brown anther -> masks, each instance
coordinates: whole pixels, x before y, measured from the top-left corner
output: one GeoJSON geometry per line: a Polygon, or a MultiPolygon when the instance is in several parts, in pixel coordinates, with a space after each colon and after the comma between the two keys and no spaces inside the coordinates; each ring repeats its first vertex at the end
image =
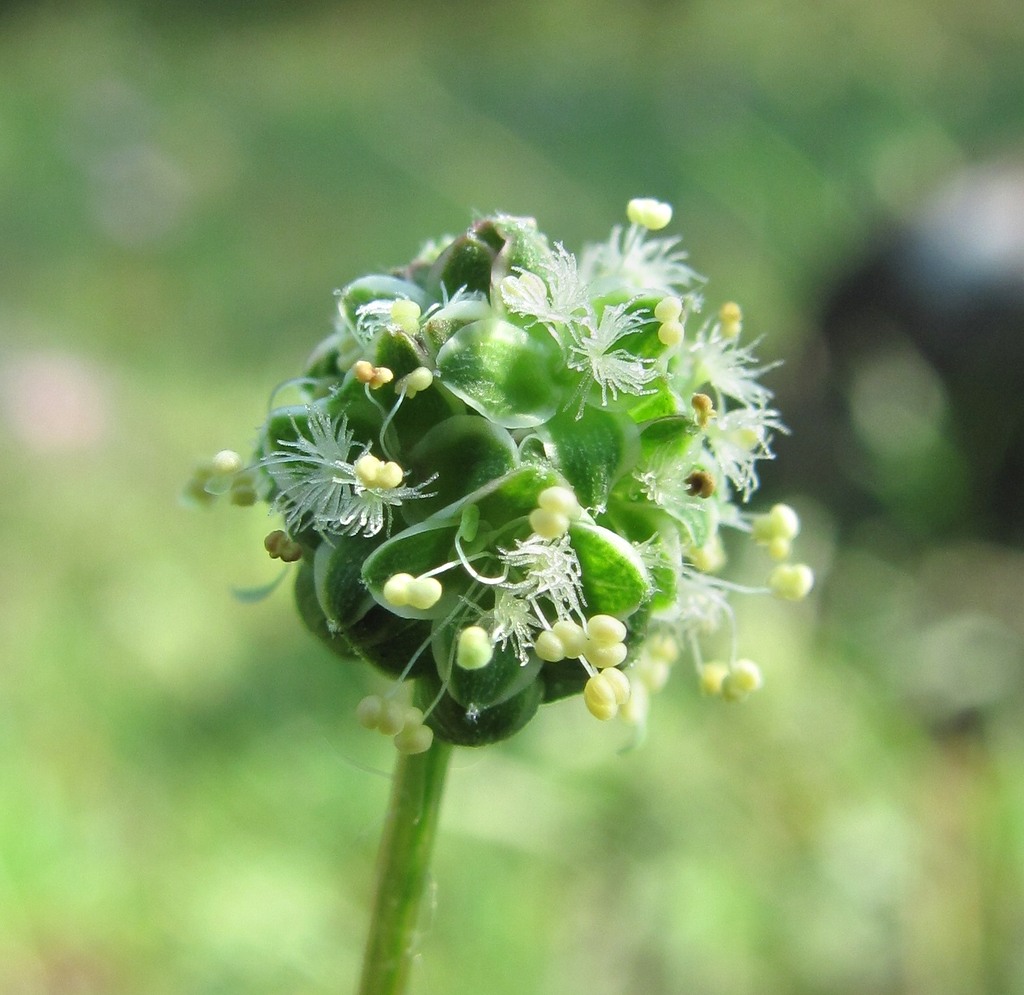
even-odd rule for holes
{"type": "Polygon", "coordinates": [[[704,499],[708,498],[714,494],[716,485],[714,479],[711,474],[703,470],[697,470],[690,474],[686,479],[688,493],[692,496],[696,496],[704,499]]]}
{"type": "Polygon", "coordinates": [[[712,400],[708,395],[701,393],[695,393],[691,399],[691,404],[696,414],[696,420],[701,428],[706,427],[708,423],[715,415],[714,405],[712,400]]]}
{"type": "Polygon", "coordinates": [[[297,562],[302,556],[302,548],[300,544],[291,540],[283,530],[275,530],[267,535],[264,540],[264,547],[273,559],[279,559],[286,563],[297,562]]]}

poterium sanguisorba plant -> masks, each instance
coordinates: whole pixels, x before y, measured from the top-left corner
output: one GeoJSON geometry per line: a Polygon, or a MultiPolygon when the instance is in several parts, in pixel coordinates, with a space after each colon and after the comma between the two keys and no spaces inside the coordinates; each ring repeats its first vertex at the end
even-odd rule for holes
{"type": "Polygon", "coordinates": [[[284,522],[264,543],[271,557],[295,563],[296,602],[305,625],[341,658],[366,660],[395,681],[387,694],[365,696],[355,712],[359,724],[391,736],[399,753],[362,986],[365,993],[402,991],[448,754],[452,746],[480,747],[522,730],[541,706],[587,709],[600,722],[618,718],[642,730],[651,694],[663,688],[673,662],[687,656],[705,693],[739,701],[762,684],[758,665],[739,656],[734,630],[726,660],[704,661],[701,641],[724,624],[733,627],[730,595],[762,593],[799,601],[814,583],[809,567],[789,560],[799,519],[785,504],[757,515],[745,510],[779,421],[752,345],[743,343],[741,309],[730,301],[705,309],[704,285],[673,238],[653,236],[672,219],[669,204],[636,198],[606,242],[587,246],[578,257],[541,233],[533,219],[498,214],[475,221],[463,235],[428,243],[406,267],[357,279],[338,292],[336,328],[315,349],[300,377],[286,382],[302,403],[271,408],[250,462],[226,450],[198,469],[188,491],[202,501],[221,493],[237,505],[265,502],[284,522]],[[765,575],[755,587],[722,578],[724,529],[736,530],[766,548],[765,575]]]}

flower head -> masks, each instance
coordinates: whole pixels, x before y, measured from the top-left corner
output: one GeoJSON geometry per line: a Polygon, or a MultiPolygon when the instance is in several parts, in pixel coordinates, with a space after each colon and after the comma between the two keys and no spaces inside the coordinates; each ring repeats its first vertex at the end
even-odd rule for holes
{"type": "Polygon", "coordinates": [[[598,720],[622,719],[638,733],[673,669],[688,658],[696,671],[694,687],[729,701],[745,697],[761,684],[760,669],[741,657],[733,597],[757,593],[798,601],[814,586],[811,568],[788,560],[799,526],[794,512],[782,504],[760,517],[742,509],[757,489],[757,462],[771,457],[771,433],[784,430],[762,377],[771,369],[741,337],[744,315],[728,301],[693,335],[685,325],[702,306],[702,283],[675,238],[655,235],[671,223],[671,206],[653,198],[636,198],[606,241],[574,253],[539,233],[535,221],[499,214],[479,219],[462,235],[430,244],[404,268],[360,278],[339,291],[336,329],[314,351],[304,376],[293,381],[305,404],[271,411],[252,462],[226,449],[198,468],[187,493],[204,504],[223,493],[239,505],[264,500],[285,520],[264,542],[270,556],[295,565],[297,602],[307,626],[339,654],[361,656],[397,680],[395,691],[361,700],[356,718],[408,754],[429,749],[434,738],[474,746],[511,736],[528,722],[541,703],[572,696],[598,720]],[[723,532],[732,529],[775,560],[760,586],[745,586],[730,577],[723,532]],[[725,628],[730,652],[721,662],[704,663],[703,646],[725,628]],[[396,688],[409,679],[419,687],[416,708],[395,701],[396,688]]]}

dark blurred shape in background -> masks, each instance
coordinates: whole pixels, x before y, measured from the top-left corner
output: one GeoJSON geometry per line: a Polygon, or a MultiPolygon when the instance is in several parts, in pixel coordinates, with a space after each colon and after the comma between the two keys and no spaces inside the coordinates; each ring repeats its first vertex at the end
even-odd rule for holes
{"type": "Polygon", "coordinates": [[[879,511],[894,520],[915,540],[972,537],[1018,544],[1024,539],[1024,171],[1024,162],[1010,160],[965,170],[941,187],[908,221],[881,229],[867,251],[825,291],[820,307],[820,336],[811,342],[795,380],[798,395],[783,402],[793,437],[781,445],[788,475],[798,466],[801,483],[847,525],[879,511]]]}

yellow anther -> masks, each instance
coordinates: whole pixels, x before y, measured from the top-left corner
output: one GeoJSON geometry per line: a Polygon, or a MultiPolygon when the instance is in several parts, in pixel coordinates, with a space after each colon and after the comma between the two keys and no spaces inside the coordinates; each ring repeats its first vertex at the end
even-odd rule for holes
{"type": "Polygon", "coordinates": [[[232,450],[223,450],[214,455],[211,461],[210,468],[213,474],[221,476],[233,475],[242,469],[243,464],[241,456],[236,452],[232,450]]]}
{"type": "Polygon", "coordinates": [[[564,645],[556,633],[550,630],[544,630],[537,637],[534,643],[534,651],[541,660],[547,662],[559,662],[565,659],[567,654],[564,645]]]}
{"type": "Polygon", "coordinates": [[[481,626],[469,626],[461,631],[458,637],[457,643],[456,664],[466,670],[477,670],[487,666],[493,657],[493,648],[490,636],[481,626]]]}
{"type": "Polygon", "coordinates": [[[370,384],[376,372],[376,367],[371,363],[365,360],[359,360],[353,365],[352,370],[354,377],[360,382],[364,384],[370,384]]]}
{"type": "Polygon", "coordinates": [[[378,476],[384,464],[370,453],[367,453],[357,459],[354,465],[354,470],[359,481],[363,486],[368,488],[378,486],[378,476]]]}
{"type": "Polygon", "coordinates": [[[413,334],[418,330],[421,308],[416,302],[406,299],[398,299],[392,303],[390,313],[392,321],[408,334],[413,334]]]}
{"type": "Polygon", "coordinates": [[[739,688],[747,693],[760,689],[763,685],[763,677],[759,665],[748,659],[740,659],[735,662],[732,669],[732,682],[739,688]]]}
{"type": "Polygon", "coordinates": [[[394,377],[393,371],[389,368],[383,366],[375,368],[373,376],[369,382],[370,389],[375,390],[392,381],[394,377]]]}
{"type": "Polygon", "coordinates": [[[659,201],[653,198],[634,198],[627,204],[627,217],[630,222],[654,231],[664,229],[672,219],[672,207],[667,203],[659,201]]]}
{"type": "Polygon", "coordinates": [[[571,489],[561,486],[552,486],[539,493],[537,501],[539,509],[557,514],[560,514],[571,520],[579,518],[582,512],[575,494],[571,489]]]}
{"type": "Polygon", "coordinates": [[[729,673],[725,676],[721,688],[722,697],[728,701],[740,701],[750,693],[762,687],[763,681],[760,669],[756,663],[747,659],[740,659],[735,662],[729,673]]]}
{"type": "Polygon", "coordinates": [[[364,697],[358,704],[356,708],[356,717],[359,724],[368,729],[378,729],[384,710],[384,701],[380,696],[375,694],[364,697]]]}
{"type": "Polygon", "coordinates": [[[695,393],[691,399],[691,404],[695,412],[696,419],[698,424],[701,428],[706,428],[711,419],[715,417],[716,412],[711,397],[703,393],[695,393]]]}
{"type": "Polygon", "coordinates": [[[660,342],[667,347],[674,348],[683,342],[685,332],[684,327],[678,320],[671,320],[661,324],[658,331],[658,337],[660,342]]]}
{"type": "Polygon", "coordinates": [[[433,372],[426,367],[418,367],[404,377],[400,382],[401,386],[404,387],[407,398],[413,398],[418,393],[427,389],[432,385],[434,377],[433,372]]]}
{"type": "Polygon", "coordinates": [[[707,663],[700,669],[700,690],[707,695],[721,695],[725,680],[729,673],[729,668],[723,663],[707,663]]]}
{"type": "Polygon", "coordinates": [[[773,570],[769,578],[768,585],[773,595],[786,600],[801,601],[812,591],[814,581],[814,574],[810,567],[805,564],[781,564],[773,570]]]}
{"type": "Polygon", "coordinates": [[[734,338],[740,334],[742,327],[742,312],[740,306],[734,302],[728,302],[723,304],[719,312],[720,327],[723,338],[734,338]]]}
{"type": "Polygon", "coordinates": [[[603,672],[590,678],[584,687],[583,696],[586,707],[593,716],[603,721],[611,719],[617,714],[619,706],[615,687],[603,672]]]}
{"type": "Polygon", "coordinates": [[[409,604],[410,587],[416,579],[409,573],[398,573],[388,578],[383,587],[383,596],[388,603],[395,607],[403,607],[409,604]]]}
{"type": "Polygon", "coordinates": [[[529,521],[531,527],[536,534],[545,539],[553,539],[564,535],[568,530],[570,523],[569,517],[563,513],[542,508],[537,508],[530,512],[529,521]]]}
{"type": "Polygon", "coordinates": [[[773,506],[769,512],[769,518],[772,524],[774,535],[792,539],[798,535],[800,530],[800,523],[798,514],[791,506],[779,503],[773,506]]]}
{"type": "Polygon", "coordinates": [[[666,296],[660,300],[654,309],[654,316],[658,321],[663,323],[677,321],[682,313],[683,306],[680,298],[673,296],[666,296]]]}
{"type": "Polygon", "coordinates": [[[577,658],[583,653],[587,640],[586,634],[581,626],[572,620],[560,619],[552,625],[552,631],[562,644],[566,658],[577,658]]]}
{"type": "Polygon", "coordinates": [[[408,587],[408,604],[417,609],[424,610],[432,608],[440,599],[443,593],[443,587],[437,579],[432,577],[420,577],[413,580],[408,587]]]}
{"type": "Polygon", "coordinates": [[[789,539],[781,537],[777,537],[770,540],[767,544],[768,552],[772,559],[780,561],[785,560],[790,554],[793,545],[789,539]]]}
{"type": "Polygon", "coordinates": [[[400,465],[395,462],[390,461],[383,464],[377,474],[376,481],[376,486],[381,489],[387,490],[395,488],[399,486],[404,478],[404,472],[400,465]]]}
{"type": "Polygon", "coordinates": [[[620,706],[625,704],[630,698],[631,687],[630,682],[627,676],[623,671],[616,669],[609,669],[602,672],[601,676],[604,680],[612,689],[615,696],[616,704],[620,706]]]}
{"type": "Polygon", "coordinates": [[[767,514],[756,516],[752,523],[752,535],[756,542],[767,545],[777,539],[789,541],[798,535],[800,528],[799,517],[793,508],[788,505],[779,503],[773,506],[767,514]]]}
{"type": "Polygon", "coordinates": [[[428,726],[420,724],[406,726],[393,737],[394,744],[398,752],[409,755],[426,752],[431,746],[434,738],[433,730],[428,726]]]}
{"type": "Polygon", "coordinates": [[[602,670],[617,667],[626,659],[627,651],[625,644],[619,642],[608,644],[602,644],[589,639],[582,653],[595,668],[602,670]]]}
{"type": "Polygon", "coordinates": [[[586,629],[587,636],[595,645],[606,645],[620,643],[625,639],[627,632],[626,626],[618,619],[608,614],[597,614],[587,620],[586,629]]]}
{"type": "Polygon", "coordinates": [[[393,736],[403,730],[406,725],[406,707],[395,700],[385,700],[382,704],[381,712],[377,727],[384,735],[393,736]]]}

